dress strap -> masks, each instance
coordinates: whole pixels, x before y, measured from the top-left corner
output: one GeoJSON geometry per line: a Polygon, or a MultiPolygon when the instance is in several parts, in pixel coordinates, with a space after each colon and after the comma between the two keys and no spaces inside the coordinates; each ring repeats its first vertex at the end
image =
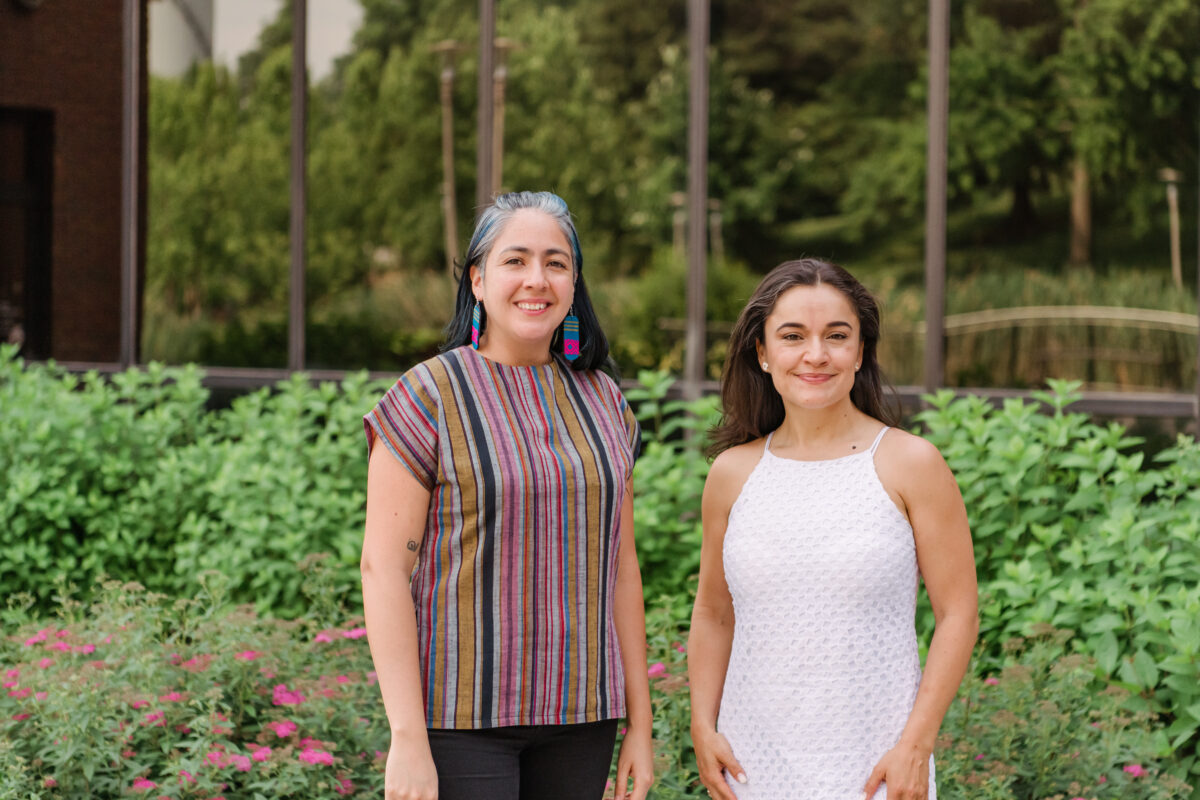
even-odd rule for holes
{"type": "Polygon", "coordinates": [[[890,430],[890,426],[885,426],[878,434],[875,438],[868,452],[874,454],[878,447],[885,433],[890,430]]]}

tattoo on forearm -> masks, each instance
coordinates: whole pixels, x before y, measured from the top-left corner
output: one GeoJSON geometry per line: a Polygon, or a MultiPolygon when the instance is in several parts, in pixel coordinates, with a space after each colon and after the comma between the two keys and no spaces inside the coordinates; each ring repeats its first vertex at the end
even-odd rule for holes
{"type": "Polygon", "coordinates": [[[407,543],[407,549],[410,551],[415,551],[418,549],[418,545],[416,541],[410,539],[407,543]]]}

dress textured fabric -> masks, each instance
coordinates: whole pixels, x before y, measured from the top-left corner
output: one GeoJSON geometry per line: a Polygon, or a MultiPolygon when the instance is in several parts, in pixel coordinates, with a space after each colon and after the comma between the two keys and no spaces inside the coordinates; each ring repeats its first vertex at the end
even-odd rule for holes
{"type": "MultiPolygon", "coordinates": [[[[747,784],[730,783],[737,797],[752,800],[858,800],[876,762],[896,744],[911,711],[921,676],[915,626],[918,569],[912,528],[883,487],[875,471],[874,454],[886,427],[867,451],[831,460],[802,462],[773,455],[769,435],[762,456],[730,510],[723,548],[724,569],[735,610],[734,638],[719,711],[718,730],[725,735],[747,775],[747,784]]],[[[936,800],[931,757],[929,799],[936,800]]],[[[874,800],[887,798],[886,784],[874,796],[874,800]]]]}
{"type": "Polygon", "coordinates": [[[410,586],[417,615],[418,643],[427,727],[461,729],[591,722],[625,716],[624,681],[613,616],[621,510],[639,442],[639,424],[614,381],[599,371],[575,371],[557,357],[544,366],[510,366],[491,361],[468,347],[459,347],[420,364],[404,374],[364,419],[369,447],[382,442],[431,493],[427,523],[410,586]]]}

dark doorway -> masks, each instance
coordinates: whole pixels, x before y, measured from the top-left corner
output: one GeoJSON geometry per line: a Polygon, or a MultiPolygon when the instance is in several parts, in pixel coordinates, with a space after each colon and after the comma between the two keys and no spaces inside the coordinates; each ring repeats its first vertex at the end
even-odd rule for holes
{"type": "Polygon", "coordinates": [[[0,342],[19,343],[21,355],[31,359],[47,359],[51,353],[51,257],[54,114],[46,110],[0,107],[0,342]]]}

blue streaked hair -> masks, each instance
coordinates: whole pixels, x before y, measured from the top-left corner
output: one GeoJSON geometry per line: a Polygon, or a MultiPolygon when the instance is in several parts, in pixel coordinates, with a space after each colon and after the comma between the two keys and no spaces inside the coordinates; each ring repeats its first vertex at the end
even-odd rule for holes
{"type": "MultiPolygon", "coordinates": [[[[525,210],[539,211],[548,215],[559,227],[570,246],[576,278],[573,301],[575,314],[580,324],[580,356],[570,364],[576,371],[602,368],[611,373],[615,371],[609,356],[607,340],[596,316],[582,272],[583,262],[577,231],[566,202],[556,194],[544,192],[513,192],[497,196],[493,202],[480,211],[464,258],[458,266],[456,277],[458,281],[454,316],[446,328],[442,351],[469,344],[471,340],[472,313],[475,303],[470,274],[471,266],[478,266],[482,271],[489,255],[504,228],[517,212],[525,210]]],[[[552,352],[561,352],[562,329],[561,324],[551,344],[552,352]]],[[[482,323],[486,327],[487,310],[482,310],[482,323]]]]}

